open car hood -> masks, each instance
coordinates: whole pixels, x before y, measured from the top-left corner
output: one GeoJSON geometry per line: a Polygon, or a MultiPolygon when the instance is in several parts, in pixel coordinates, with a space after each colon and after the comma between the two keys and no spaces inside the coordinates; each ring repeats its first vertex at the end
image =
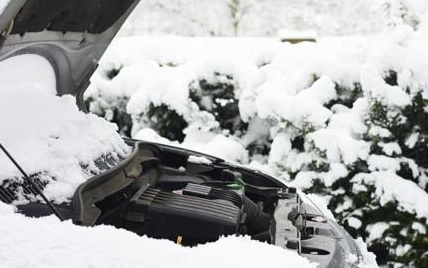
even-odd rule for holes
{"type": "Polygon", "coordinates": [[[89,79],[98,65],[98,61],[126,19],[140,0],[11,0],[5,7],[0,16],[0,61],[17,55],[28,54],[35,54],[46,58],[51,64],[56,75],[56,89],[58,95],[70,94],[76,96],[76,100],[79,107],[84,110],[83,93],[89,83],[89,79]]]}

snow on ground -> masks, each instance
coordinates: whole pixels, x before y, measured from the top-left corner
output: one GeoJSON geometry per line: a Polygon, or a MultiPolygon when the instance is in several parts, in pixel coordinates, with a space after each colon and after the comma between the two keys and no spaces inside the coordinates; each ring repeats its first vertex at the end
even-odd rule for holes
{"type": "MultiPolygon", "coordinates": [[[[20,55],[6,60],[0,63],[0,95],[0,141],[3,145],[28,174],[39,174],[41,180],[48,183],[44,191],[48,197],[62,203],[72,196],[77,186],[99,171],[94,162],[98,157],[110,157],[117,159],[124,156],[129,150],[120,137],[116,132],[117,127],[94,115],[81,113],[77,108],[74,97],[70,96],[56,97],[55,77],[53,70],[47,60],[39,56],[31,55],[20,55]]],[[[8,158],[1,151],[0,156],[0,184],[7,179],[21,180],[21,174],[8,158]]]]}
{"type": "Polygon", "coordinates": [[[300,256],[296,252],[278,247],[250,240],[248,237],[232,237],[222,238],[217,242],[190,248],[182,247],[166,240],[151,239],[146,237],[140,237],[133,233],[108,226],[86,227],[75,226],[70,221],[61,222],[54,216],[36,219],[28,218],[13,212],[13,208],[0,202],[0,235],[2,239],[0,246],[0,267],[5,268],[20,267],[18,268],[33,267],[55,268],[60,267],[89,267],[94,268],[125,267],[129,268],[136,267],[238,267],[259,268],[268,264],[273,265],[282,264],[290,268],[315,268],[317,265],[300,256]]]}

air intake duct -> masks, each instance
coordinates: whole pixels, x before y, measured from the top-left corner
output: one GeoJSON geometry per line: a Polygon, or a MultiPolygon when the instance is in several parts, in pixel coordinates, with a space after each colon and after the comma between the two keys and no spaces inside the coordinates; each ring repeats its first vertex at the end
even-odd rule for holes
{"type": "Polygon", "coordinates": [[[242,209],[245,218],[244,222],[244,226],[246,230],[243,233],[251,235],[258,234],[262,232],[267,231],[270,227],[271,219],[268,214],[264,213],[257,204],[244,195],[240,195],[234,191],[222,189],[214,188],[208,186],[189,183],[183,190],[183,194],[188,195],[196,196],[206,198],[214,200],[226,200],[231,202],[237,206],[242,209]]]}

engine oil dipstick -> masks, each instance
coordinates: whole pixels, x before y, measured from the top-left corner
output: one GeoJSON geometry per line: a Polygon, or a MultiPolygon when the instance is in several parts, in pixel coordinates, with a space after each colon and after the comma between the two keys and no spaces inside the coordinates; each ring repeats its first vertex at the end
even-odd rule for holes
{"type": "Polygon", "coordinates": [[[177,236],[176,243],[176,244],[181,245],[182,245],[182,236],[177,236]]]}

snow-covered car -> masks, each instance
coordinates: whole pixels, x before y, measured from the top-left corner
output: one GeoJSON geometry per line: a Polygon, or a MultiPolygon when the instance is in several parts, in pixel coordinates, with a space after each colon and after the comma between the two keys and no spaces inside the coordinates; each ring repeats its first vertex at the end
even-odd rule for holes
{"type": "Polygon", "coordinates": [[[71,219],[76,225],[91,226],[106,224],[151,237],[169,239],[187,247],[217,240],[220,236],[245,235],[253,239],[293,250],[324,267],[356,267],[362,258],[359,247],[344,229],[324,214],[301,193],[277,179],[261,172],[237,165],[218,158],[180,148],[119,137],[110,124],[92,114],[83,114],[86,110],[83,94],[101,56],[127,17],[139,1],[135,0],[99,0],[95,1],[75,0],[6,0],[0,20],[0,69],[2,81],[0,107],[2,122],[0,134],[1,153],[0,164],[0,201],[18,206],[19,213],[35,217],[55,214],[62,219],[71,219]],[[31,132],[26,123],[15,124],[29,121],[31,132]],[[356,256],[351,262],[349,256],[356,256]]]}

